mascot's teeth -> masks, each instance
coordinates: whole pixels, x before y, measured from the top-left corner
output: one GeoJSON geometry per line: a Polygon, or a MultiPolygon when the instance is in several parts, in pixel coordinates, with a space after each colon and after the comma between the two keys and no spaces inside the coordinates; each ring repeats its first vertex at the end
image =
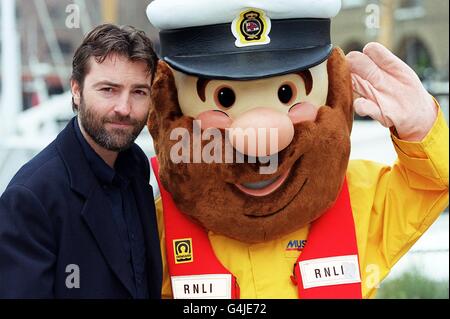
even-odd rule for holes
{"type": "Polygon", "coordinates": [[[279,177],[274,178],[269,180],[253,183],[243,183],[242,185],[247,188],[255,190],[261,189],[265,188],[275,182],[279,177]]]}

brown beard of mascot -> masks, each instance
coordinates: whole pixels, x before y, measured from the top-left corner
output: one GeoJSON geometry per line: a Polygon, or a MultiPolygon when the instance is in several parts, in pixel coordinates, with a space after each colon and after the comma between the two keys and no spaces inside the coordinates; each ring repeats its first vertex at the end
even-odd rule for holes
{"type": "Polygon", "coordinates": [[[192,135],[194,118],[183,115],[179,105],[176,85],[172,71],[165,62],[159,62],[152,89],[152,104],[149,117],[148,126],[153,139],[160,166],[160,178],[163,185],[172,196],[177,207],[194,221],[210,231],[248,243],[257,243],[272,240],[302,228],[317,219],[336,201],[344,181],[350,154],[350,135],[353,118],[353,98],[351,78],[344,54],[336,47],[327,61],[329,88],[326,105],[320,108],[316,120],[294,125],[295,135],[290,145],[278,154],[278,169],[275,174],[262,176],[259,172],[260,164],[222,164],[210,163],[174,164],[170,157],[171,149],[177,142],[170,139],[170,135],[173,129],[185,127],[192,135]],[[264,197],[252,197],[240,191],[234,184],[250,183],[277,177],[290,170],[290,176],[278,190],[264,197]]]}

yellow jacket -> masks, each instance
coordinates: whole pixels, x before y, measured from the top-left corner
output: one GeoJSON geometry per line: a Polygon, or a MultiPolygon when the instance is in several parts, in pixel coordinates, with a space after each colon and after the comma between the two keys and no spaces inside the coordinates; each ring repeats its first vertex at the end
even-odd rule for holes
{"type": "MultiPolygon", "coordinates": [[[[395,264],[433,223],[448,204],[449,168],[449,131],[441,110],[438,119],[427,137],[420,143],[413,143],[402,141],[392,135],[392,139],[398,156],[396,163],[391,167],[367,161],[350,161],[347,176],[357,238],[362,284],[362,294],[365,299],[374,297],[379,283],[384,279],[395,264]]],[[[290,280],[294,265],[299,255],[299,251],[290,251],[286,249],[291,241],[307,240],[309,227],[304,228],[276,240],[259,244],[247,244],[210,232],[208,235],[216,256],[227,269],[236,276],[240,288],[241,298],[284,299],[298,297],[297,287],[290,280]]],[[[166,254],[162,203],[161,198],[157,198],[156,203],[163,261],[163,298],[172,298],[171,285],[165,258],[166,254]]]]}

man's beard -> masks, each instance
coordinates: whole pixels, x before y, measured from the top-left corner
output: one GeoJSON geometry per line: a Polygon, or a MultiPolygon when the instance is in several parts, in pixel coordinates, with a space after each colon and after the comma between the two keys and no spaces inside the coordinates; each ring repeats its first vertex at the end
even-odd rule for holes
{"type": "Polygon", "coordinates": [[[87,107],[84,98],[81,98],[81,102],[79,108],[79,116],[81,124],[87,134],[100,146],[108,150],[116,152],[121,152],[130,148],[145,126],[147,120],[146,116],[141,122],[128,116],[124,117],[119,115],[101,117],[95,112],[94,107],[87,107]],[[106,124],[114,122],[125,123],[133,126],[131,133],[127,130],[117,129],[106,130],[106,124]]]}

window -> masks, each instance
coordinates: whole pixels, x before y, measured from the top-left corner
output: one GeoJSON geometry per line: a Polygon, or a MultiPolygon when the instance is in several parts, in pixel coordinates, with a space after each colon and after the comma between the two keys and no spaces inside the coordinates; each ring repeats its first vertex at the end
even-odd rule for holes
{"type": "Polygon", "coordinates": [[[414,8],[421,7],[423,6],[422,1],[423,0],[401,0],[400,3],[399,8],[414,8]]]}
{"type": "Polygon", "coordinates": [[[423,4],[423,0],[401,0],[398,8],[395,13],[395,18],[400,21],[406,20],[410,20],[424,17],[425,15],[425,10],[423,4]]]}
{"type": "Polygon", "coordinates": [[[403,40],[400,47],[399,52],[399,57],[414,69],[414,70],[422,80],[426,80],[430,78],[435,72],[433,65],[432,57],[429,51],[424,42],[416,37],[410,37],[403,40]]]}

